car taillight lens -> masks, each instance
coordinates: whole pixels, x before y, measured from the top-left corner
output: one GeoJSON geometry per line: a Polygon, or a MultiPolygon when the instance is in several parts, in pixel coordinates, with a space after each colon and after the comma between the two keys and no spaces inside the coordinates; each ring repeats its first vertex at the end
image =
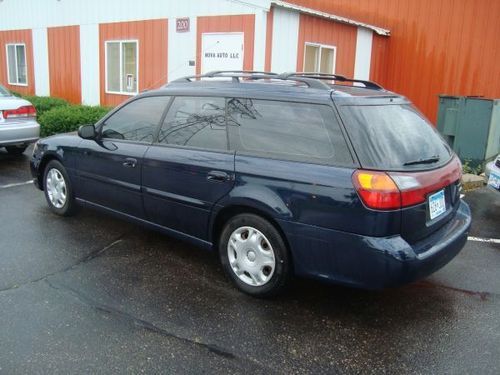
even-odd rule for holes
{"type": "Polygon", "coordinates": [[[361,199],[366,206],[373,209],[384,210],[391,210],[398,209],[415,205],[425,202],[428,195],[460,180],[461,176],[461,168],[460,161],[456,157],[444,167],[435,170],[422,172],[384,172],[360,170],[356,170],[352,177],[353,183],[361,199]]]}
{"type": "Polygon", "coordinates": [[[3,110],[3,116],[5,119],[10,118],[31,117],[36,117],[36,110],[34,106],[30,105],[28,106],[23,106],[16,109],[10,110],[3,110]]]}
{"type": "Polygon", "coordinates": [[[353,182],[361,199],[369,208],[385,210],[396,209],[401,208],[401,197],[400,192],[396,184],[386,173],[381,172],[357,170],[353,175],[353,182]]]}

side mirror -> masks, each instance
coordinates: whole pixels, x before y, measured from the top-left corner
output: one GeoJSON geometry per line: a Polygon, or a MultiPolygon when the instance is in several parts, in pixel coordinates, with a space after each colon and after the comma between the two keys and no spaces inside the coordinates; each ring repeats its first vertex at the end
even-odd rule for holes
{"type": "Polygon", "coordinates": [[[91,125],[84,125],[80,126],[78,130],[78,134],[81,138],[86,139],[91,139],[91,140],[96,138],[96,131],[94,125],[90,124],[91,125]]]}

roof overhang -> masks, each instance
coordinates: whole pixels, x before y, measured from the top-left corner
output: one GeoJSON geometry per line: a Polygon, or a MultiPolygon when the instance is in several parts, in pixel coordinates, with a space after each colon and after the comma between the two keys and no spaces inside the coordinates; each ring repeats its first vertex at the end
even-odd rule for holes
{"type": "Polygon", "coordinates": [[[285,1],[277,0],[271,0],[271,5],[282,8],[288,9],[309,15],[333,21],[351,25],[353,26],[362,27],[373,31],[379,35],[386,36],[390,36],[390,30],[389,30],[375,26],[347,18],[324,12],[319,11],[309,8],[289,3],[285,1]]]}

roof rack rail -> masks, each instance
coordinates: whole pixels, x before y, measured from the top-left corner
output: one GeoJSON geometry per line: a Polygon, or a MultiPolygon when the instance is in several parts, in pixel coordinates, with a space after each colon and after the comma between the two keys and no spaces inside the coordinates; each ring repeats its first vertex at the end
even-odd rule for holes
{"type": "Polygon", "coordinates": [[[211,71],[204,74],[204,76],[210,77],[214,77],[226,74],[234,74],[232,73],[241,74],[246,74],[251,75],[255,74],[264,75],[278,75],[278,73],[269,72],[263,71],[243,70],[224,70],[222,71],[211,71]]]}
{"type": "Polygon", "coordinates": [[[229,71],[214,71],[199,75],[188,76],[177,79],[171,82],[172,83],[192,82],[194,80],[204,78],[215,78],[220,77],[227,78],[231,78],[234,83],[239,83],[241,78],[249,80],[272,79],[276,79],[286,81],[292,81],[304,83],[311,88],[331,90],[331,87],[325,83],[313,77],[309,77],[292,74],[288,77],[281,74],[271,72],[253,71],[229,71]]]}
{"type": "Polygon", "coordinates": [[[370,89],[379,90],[384,90],[384,88],[378,84],[372,81],[355,79],[348,78],[342,75],[313,72],[286,72],[279,75],[284,79],[289,79],[293,77],[303,77],[316,79],[323,80],[333,80],[343,82],[348,82],[359,83],[364,84],[366,88],[370,89]]]}

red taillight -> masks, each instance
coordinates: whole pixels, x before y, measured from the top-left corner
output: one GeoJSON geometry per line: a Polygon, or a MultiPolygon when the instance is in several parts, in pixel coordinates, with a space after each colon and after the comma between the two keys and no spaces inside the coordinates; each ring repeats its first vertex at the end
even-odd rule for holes
{"type": "Polygon", "coordinates": [[[30,105],[26,106],[23,106],[16,109],[10,110],[3,110],[3,116],[5,119],[10,118],[31,117],[36,117],[36,110],[34,106],[30,105]]]}
{"type": "Polygon", "coordinates": [[[352,179],[360,197],[365,204],[370,208],[384,210],[397,209],[401,207],[401,197],[400,192],[396,184],[386,173],[381,172],[357,170],[353,175],[352,179]]]}
{"type": "Polygon", "coordinates": [[[355,171],[352,177],[354,186],[355,186],[361,199],[366,206],[373,209],[386,210],[391,210],[416,205],[425,202],[429,194],[439,190],[461,179],[461,169],[460,162],[455,158],[449,163],[445,167],[430,171],[420,172],[410,172],[406,173],[400,172],[384,172],[359,170],[355,171]]]}

